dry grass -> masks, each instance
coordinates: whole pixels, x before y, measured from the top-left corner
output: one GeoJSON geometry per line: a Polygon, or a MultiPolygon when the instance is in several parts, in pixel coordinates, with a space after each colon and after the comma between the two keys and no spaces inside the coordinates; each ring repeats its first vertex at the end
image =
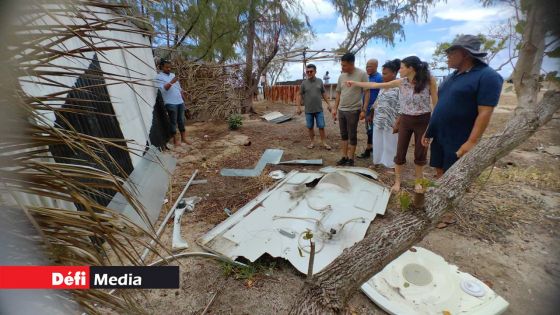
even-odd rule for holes
{"type": "Polygon", "coordinates": [[[527,224],[541,223],[544,218],[543,212],[544,203],[540,195],[533,192],[540,191],[560,191],[560,180],[556,174],[544,172],[535,167],[523,168],[513,166],[509,167],[489,169],[482,173],[471,189],[464,197],[457,207],[462,209],[454,212],[459,221],[457,227],[460,232],[468,236],[485,239],[495,242],[504,241],[509,234],[517,230],[520,225],[527,224]]]}

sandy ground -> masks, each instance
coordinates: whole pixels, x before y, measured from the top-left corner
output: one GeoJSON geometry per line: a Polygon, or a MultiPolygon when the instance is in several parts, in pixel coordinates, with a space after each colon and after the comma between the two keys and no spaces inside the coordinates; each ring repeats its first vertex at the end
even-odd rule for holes
{"type": "MultiPolygon", "coordinates": [[[[483,280],[511,304],[506,314],[558,314],[560,310],[560,220],[560,158],[543,152],[543,148],[560,145],[560,123],[557,116],[553,121],[505,158],[497,162],[493,170],[483,174],[453,213],[457,223],[433,231],[418,244],[441,255],[449,262],[483,280]]],[[[308,143],[303,115],[280,125],[269,124],[254,116],[248,117],[239,131],[229,132],[225,123],[189,123],[188,132],[195,142],[193,146],[173,152],[178,159],[178,166],[173,176],[173,184],[170,192],[171,200],[175,199],[194,170],[199,169],[198,179],[208,179],[208,184],[191,186],[186,196],[200,196],[204,199],[193,212],[183,216],[182,234],[191,246],[187,251],[201,251],[194,241],[227,217],[223,208],[237,210],[272,182],[264,176],[256,179],[220,177],[219,168],[253,168],[265,148],[279,148],[284,150],[284,159],[309,159],[322,158],[326,165],[332,165],[341,157],[337,151],[338,127],[331,118],[327,117],[327,133],[333,152],[318,148],[310,150],[305,148],[308,143]],[[241,134],[249,137],[250,146],[231,144],[233,138],[239,139],[241,134]]],[[[181,288],[177,290],[143,290],[136,295],[138,305],[151,314],[201,314],[215,294],[215,299],[206,314],[285,314],[302,286],[304,279],[286,260],[263,257],[256,262],[257,272],[249,274],[231,273],[227,267],[214,261],[186,258],[175,263],[181,265],[181,288]]],[[[511,116],[516,103],[514,94],[505,93],[486,134],[490,135],[499,131],[511,116]]],[[[350,302],[350,314],[386,314],[359,291],[350,302]]],[[[255,107],[260,112],[279,110],[287,114],[295,113],[295,107],[282,104],[257,103],[255,107]]],[[[379,169],[381,181],[388,185],[392,183],[392,174],[384,169],[379,169]]],[[[168,224],[161,241],[170,247],[172,224],[168,224]]],[[[364,126],[361,122],[358,152],[362,151],[365,144],[364,126]]],[[[412,180],[412,165],[408,163],[405,177],[412,180]]],[[[299,167],[268,167],[265,173],[272,169],[288,170],[299,167]]],[[[371,161],[357,160],[357,166],[369,166],[371,161]]],[[[162,218],[172,202],[163,206],[162,218]]],[[[428,168],[427,177],[433,177],[434,171],[428,168]]],[[[396,208],[396,202],[392,199],[389,208],[396,208]]],[[[411,189],[410,184],[405,183],[405,189],[411,189]]]]}

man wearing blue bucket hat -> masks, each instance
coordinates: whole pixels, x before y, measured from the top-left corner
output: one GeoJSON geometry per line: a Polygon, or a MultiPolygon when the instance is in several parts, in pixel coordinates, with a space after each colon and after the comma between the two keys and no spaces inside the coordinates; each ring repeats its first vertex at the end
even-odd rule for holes
{"type": "Polygon", "coordinates": [[[503,79],[497,72],[487,65],[484,58],[488,54],[481,50],[481,41],[479,37],[472,35],[460,35],[446,51],[448,67],[456,70],[443,80],[438,91],[438,101],[432,114],[428,128],[422,140],[423,145],[428,146],[431,142],[430,159],[430,165],[435,168],[438,178],[459,159],[474,147],[482,136],[489,123],[494,108],[498,103],[503,83],[503,79]]]}

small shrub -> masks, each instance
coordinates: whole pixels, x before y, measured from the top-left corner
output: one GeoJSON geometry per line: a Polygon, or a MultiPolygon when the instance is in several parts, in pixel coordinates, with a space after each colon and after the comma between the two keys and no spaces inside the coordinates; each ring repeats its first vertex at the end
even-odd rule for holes
{"type": "Polygon", "coordinates": [[[436,183],[426,178],[421,178],[423,179],[419,179],[415,180],[415,185],[417,184],[421,185],[424,190],[425,190],[430,187],[436,187],[436,183]]]}
{"type": "Polygon", "coordinates": [[[401,191],[398,195],[399,205],[400,203],[401,210],[405,211],[409,210],[412,203],[412,199],[411,195],[407,192],[405,191],[401,191]]]}
{"type": "Polygon", "coordinates": [[[234,130],[239,129],[242,125],[243,124],[242,117],[240,114],[232,114],[228,119],[228,125],[230,130],[234,130]]]}

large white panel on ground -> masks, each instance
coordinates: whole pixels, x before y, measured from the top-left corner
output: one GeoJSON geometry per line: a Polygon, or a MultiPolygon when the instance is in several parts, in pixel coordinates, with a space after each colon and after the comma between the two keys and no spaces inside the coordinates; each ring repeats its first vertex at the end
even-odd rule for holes
{"type": "Polygon", "coordinates": [[[379,214],[384,214],[390,194],[389,189],[372,179],[347,169],[343,171],[336,171],[329,173],[292,171],[285,178],[269,191],[264,192],[200,239],[198,243],[208,250],[219,253],[233,259],[241,256],[254,261],[265,253],[275,257],[284,257],[300,272],[307,273],[310,253],[309,241],[303,238],[306,231],[312,231],[316,250],[313,268],[314,273],[321,271],[345,250],[363,238],[372,220],[379,214]]]}

